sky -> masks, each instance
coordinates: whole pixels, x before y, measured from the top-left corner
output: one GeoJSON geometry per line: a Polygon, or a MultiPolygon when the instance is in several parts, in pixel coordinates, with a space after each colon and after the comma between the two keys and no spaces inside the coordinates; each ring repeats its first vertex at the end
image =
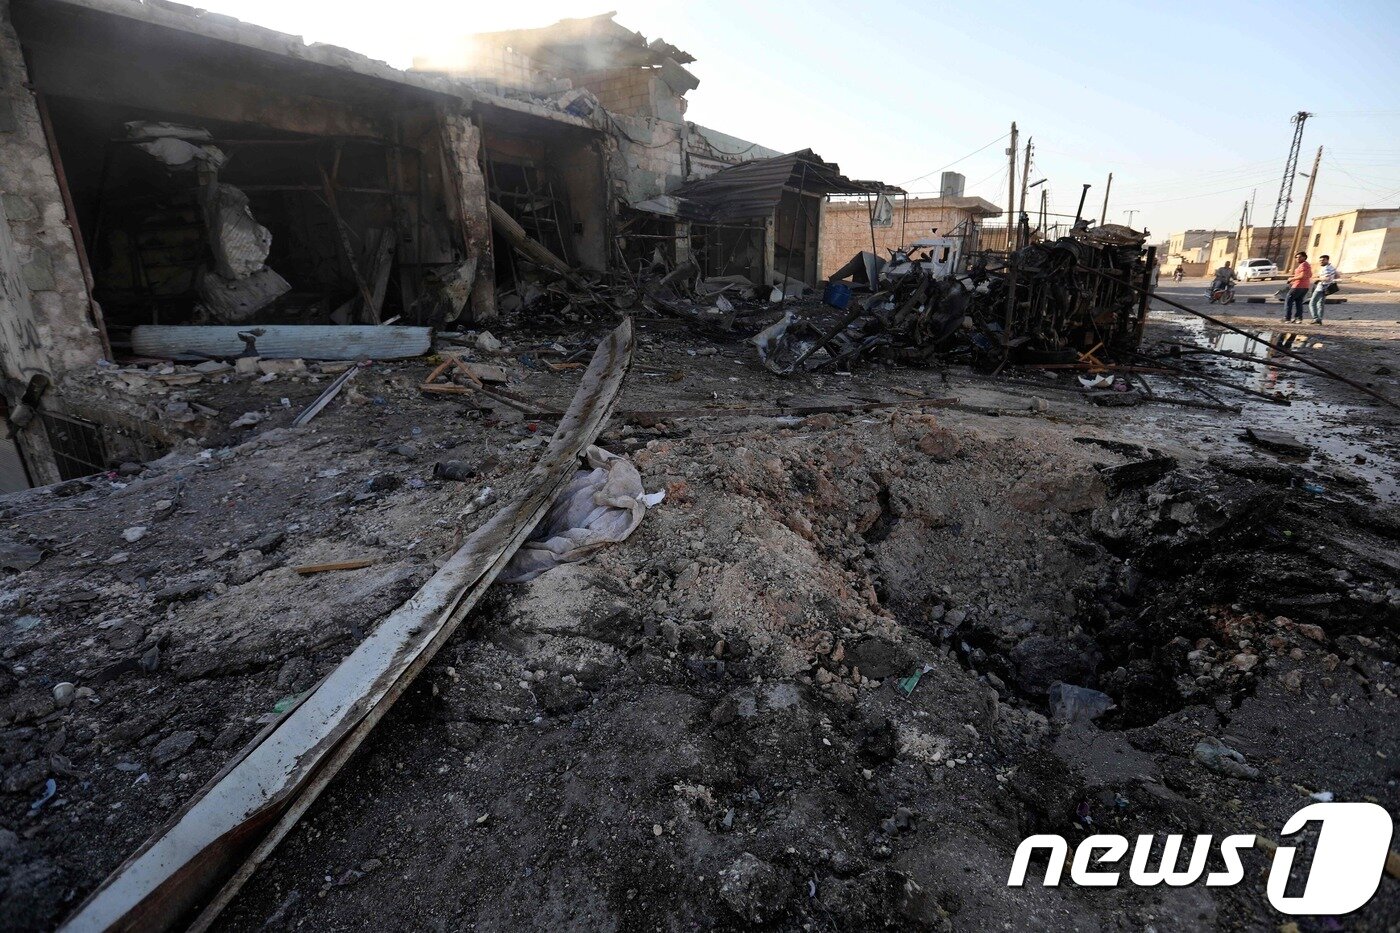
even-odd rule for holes
{"type": "MultiPolygon", "coordinates": [[[[1252,220],[1266,226],[1273,215],[1293,131],[1290,116],[1308,110],[1298,169],[1308,173],[1319,145],[1324,149],[1310,216],[1314,217],[1358,207],[1400,207],[1400,3],[1390,0],[1312,4],[1290,2],[1106,2],[866,5],[826,0],[776,4],[720,0],[605,0],[597,5],[540,0],[521,6],[465,0],[198,0],[200,5],[259,25],[347,47],[400,67],[465,33],[548,25],[556,20],[617,10],[616,21],[651,38],[663,38],[693,55],[699,87],[688,94],[688,120],[779,150],[811,148],[851,177],[879,179],[916,192],[935,194],[942,169],[965,173],[968,193],[1005,205],[1007,194],[1006,134],[1013,119],[1034,145],[1030,182],[1045,178],[1050,211],[1073,215],[1084,183],[1090,183],[1084,215],[1097,218],[1111,171],[1107,220],[1149,229],[1158,240],[1179,229],[1235,229],[1245,202],[1253,198],[1252,220]]],[[[1295,223],[1308,178],[1297,177],[1288,222],[1295,223]]]]}

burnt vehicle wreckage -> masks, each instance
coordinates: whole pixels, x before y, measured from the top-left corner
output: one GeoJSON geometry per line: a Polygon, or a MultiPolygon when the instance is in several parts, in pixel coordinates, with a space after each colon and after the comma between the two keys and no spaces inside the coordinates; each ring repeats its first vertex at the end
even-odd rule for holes
{"type": "Polygon", "coordinates": [[[894,250],[887,262],[863,252],[838,272],[833,281],[850,276],[871,293],[855,299],[849,289],[828,289],[828,299],[852,304],[836,325],[822,331],[812,323],[786,317],[758,339],[766,366],[779,373],[850,365],[864,358],[882,358],[916,365],[940,355],[968,357],[978,367],[996,370],[1008,363],[1073,364],[1096,354],[1109,359],[1132,353],[1139,346],[1148,309],[1155,250],[1143,246],[1147,234],[1116,226],[1081,227],[1054,241],[1032,243],[1010,253],[977,253],[966,272],[943,271],[945,267],[933,254],[951,247],[934,243],[921,252],[894,250]]]}

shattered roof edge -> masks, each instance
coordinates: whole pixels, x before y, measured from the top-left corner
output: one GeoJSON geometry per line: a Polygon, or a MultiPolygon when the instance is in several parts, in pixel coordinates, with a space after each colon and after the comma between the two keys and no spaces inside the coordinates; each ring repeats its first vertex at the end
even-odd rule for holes
{"type": "Polygon", "coordinates": [[[462,81],[442,75],[400,69],[356,51],[325,43],[307,43],[303,37],[281,32],[230,16],[172,2],[151,3],[146,0],[47,0],[52,3],[172,29],[209,39],[236,45],[286,58],[472,102],[484,96],[479,90],[462,81]]]}
{"type": "Polygon", "coordinates": [[[635,49],[652,52],[659,60],[668,57],[683,65],[695,62],[694,56],[660,37],[649,40],[639,31],[630,29],[615,21],[617,10],[590,16],[576,17],[565,17],[545,26],[488,31],[469,34],[469,39],[508,44],[513,40],[536,39],[539,45],[554,44],[566,44],[582,41],[584,36],[568,35],[571,29],[605,23],[615,30],[612,37],[620,41],[627,39],[635,40],[635,49]]]}

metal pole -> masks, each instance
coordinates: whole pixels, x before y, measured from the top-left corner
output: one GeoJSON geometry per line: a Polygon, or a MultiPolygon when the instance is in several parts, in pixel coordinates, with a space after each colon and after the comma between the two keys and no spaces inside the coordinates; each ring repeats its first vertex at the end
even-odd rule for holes
{"type": "MultiPolygon", "coordinates": [[[[805,203],[803,199],[805,188],[806,161],[802,161],[802,166],[797,197],[797,203],[790,234],[789,251],[784,267],[783,281],[780,287],[782,296],[780,304],[785,304],[787,297],[787,284],[789,276],[799,212],[805,217],[805,203]]],[[[872,213],[871,229],[873,242],[873,211],[872,213]]],[[[777,234],[775,226],[775,240],[777,234]]],[[[805,243],[805,229],[804,231],[804,245],[805,243]]]]}
{"type": "Polygon", "coordinates": [[[1109,196],[1113,179],[1113,174],[1111,171],[1108,175],[1102,209],[1099,220],[1100,225],[1107,224],[1109,196]]]}
{"type": "Polygon", "coordinates": [[[1017,124],[1013,121],[1011,125],[1010,136],[1010,144],[1007,150],[1009,161],[1007,224],[1006,248],[1008,252],[1014,248],[1015,210],[1016,155],[1018,140],[1017,124]]]}
{"type": "Polygon", "coordinates": [[[1323,147],[1319,145],[1309,178],[1296,227],[1289,256],[1290,258],[1296,255],[1302,247],[1304,225],[1307,221],[1310,203],[1319,169],[1323,147]]]}
{"type": "Polygon", "coordinates": [[[1087,197],[1087,192],[1091,186],[1089,183],[1083,183],[1080,201],[1075,216],[1075,226],[1077,227],[1081,219],[1085,201],[1087,197]]]}
{"type": "Polygon", "coordinates": [[[1282,355],[1298,361],[1320,373],[1341,382],[1370,396],[1393,408],[1400,410],[1400,404],[1395,401],[1320,364],[1310,360],[1279,344],[1272,343],[1262,337],[1177,302],[1149,289],[1143,288],[1110,276],[1098,270],[1081,265],[1082,270],[1125,286],[1166,304],[1237,334],[1247,337],[1269,347],[1282,355]]]}
{"type": "Polygon", "coordinates": [[[1028,188],[1028,180],[1033,144],[1033,138],[1028,138],[1023,161],[1019,209],[1017,217],[1017,240],[1018,246],[1024,246],[1021,235],[1021,219],[1026,213],[1026,200],[1028,188]]]}

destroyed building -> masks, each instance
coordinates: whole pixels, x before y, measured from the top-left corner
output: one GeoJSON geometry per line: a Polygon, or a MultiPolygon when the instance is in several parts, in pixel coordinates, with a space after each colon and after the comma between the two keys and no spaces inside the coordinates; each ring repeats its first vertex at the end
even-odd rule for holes
{"type": "MultiPolygon", "coordinates": [[[[691,56],[599,17],[470,38],[470,49],[403,70],[163,0],[0,0],[0,351],[8,433],[0,470],[0,501],[0,930],[927,930],[1290,929],[1264,898],[1306,880],[1287,827],[1316,802],[1400,811],[1400,406],[1384,381],[1400,364],[1397,300],[1355,292],[1336,324],[1276,338],[1204,312],[1206,297],[1155,292],[1156,260],[1143,231],[1080,221],[1058,238],[1021,213],[993,234],[948,172],[936,206],[848,174],[809,149],[778,153],[686,120],[691,56]],[[1049,885],[1057,860],[1031,859],[1028,885],[1006,884],[1038,837],[1090,852],[1092,835],[1165,841],[1161,870],[1179,879],[1173,838],[1235,838],[1256,833],[1234,884],[1049,885]]],[[[1386,833],[1367,860],[1383,888],[1346,929],[1393,929],[1400,914],[1400,864],[1386,833]]]]}
{"type": "MultiPolygon", "coordinates": [[[[685,120],[685,92],[697,85],[687,52],[623,28],[608,15],[470,38],[473,64],[424,60],[405,72],[360,55],[178,4],[119,0],[15,0],[0,5],[0,210],[0,264],[4,284],[0,358],[11,438],[0,444],[8,489],[51,483],[158,453],[204,413],[187,405],[157,414],[65,383],[64,374],[123,357],[164,356],[191,346],[187,325],[376,325],[387,320],[426,328],[485,322],[532,307],[551,279],[633,274],[697,257],[709,268],[738,268],[766,283],[782,270],[809,285],[817,284],[822,194],[855,189],[832,167],[801,153],[786,159],[796,192],[769,187],[765,212],[741,217],[711,206],[692,220],[677,209],[674,192],[749,161],[780,158],[779,153],[685,120]]],[[[317,348],[322,358],[353,357],[347,332],[317,348]]]]}

